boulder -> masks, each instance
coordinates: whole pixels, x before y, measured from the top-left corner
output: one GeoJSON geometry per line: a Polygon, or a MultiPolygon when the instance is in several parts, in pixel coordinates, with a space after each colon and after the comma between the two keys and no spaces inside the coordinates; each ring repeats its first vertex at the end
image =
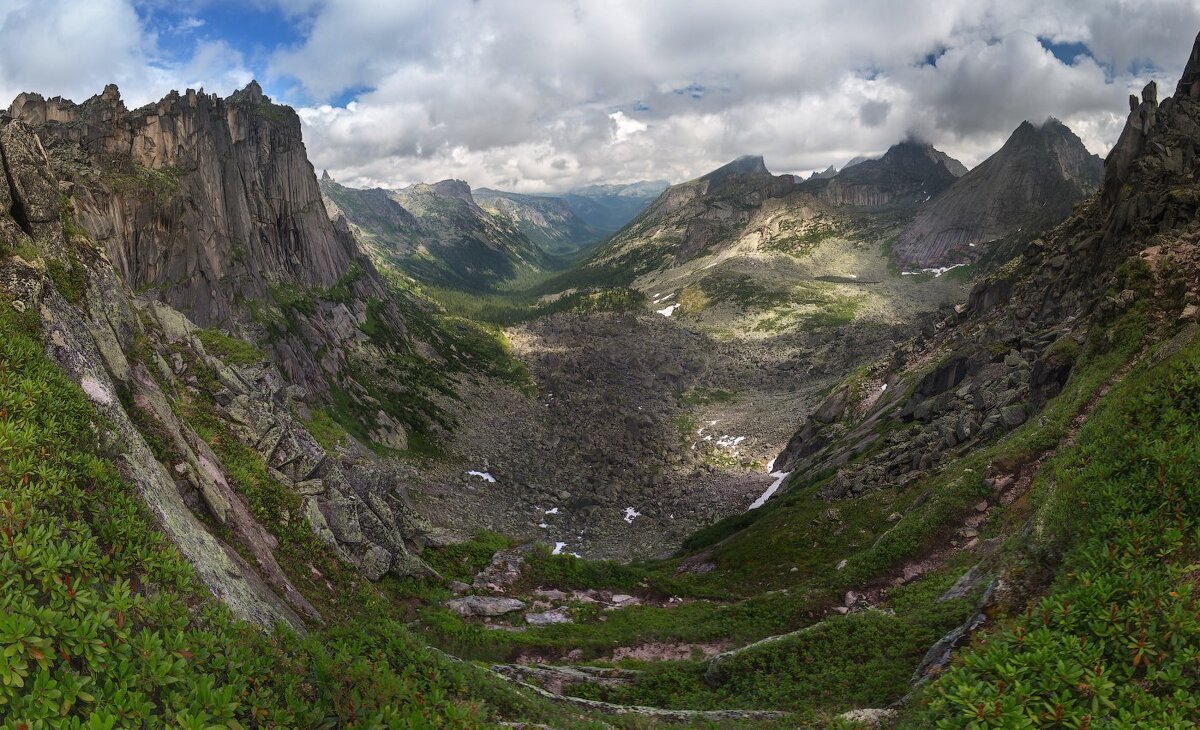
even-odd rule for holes
{"type": "Polygon", "coordinates": [[[525,615],[526,623],[533,626],[544,626],[556,624],[573,623],[573,620],[566,608],[559,608],[557,609],[536,613],[530,612],[525,615]]]}
{"type": "Polygon", "coordinates": [[[526,607],[525,603],[519,600],[511,598],[482,596],[467,596],[446,602],[445,606],[462,617],[494,617],[522,610],[526,607]]]}

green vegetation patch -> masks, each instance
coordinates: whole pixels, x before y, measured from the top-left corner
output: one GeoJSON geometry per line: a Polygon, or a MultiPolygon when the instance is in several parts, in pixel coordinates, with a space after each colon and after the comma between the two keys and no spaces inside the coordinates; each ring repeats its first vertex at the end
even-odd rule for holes
{"type": "Polygon", "coordinates": [[[285,630],[269,634],[237,621],[200,586],[189,564],[163,535],[133,489],[102,454],[93,424],[99,422],[83,392],[46,358],[41,344],[4,309],[0,314],[0,561],[5,590],[0,591],[0,712],[9,727],[176,727],[197,729],[251,727],[493,727],[497,711],[543,713],[528,700],[471,666],[455,663],[417,644],[399,623],[378,619],[312,633],[305,639],[285,630]]]}
{"type": "Polygon", "coordinates": [[[859,230],[860,226],[848,218],[831,216],[826,214],[818,214],[807,220],[787,220],[782,222],[780,233],[769,241],[763,248],[768,251],[773,251],[801,257],[810,253],[819,245],[828,240],[846,238],[859,230]]]}
{"type": "Polygon", "coordinates": [[[1194,345],[1164,365],[1139,371],[1113,390],[1080,433],[1078,446],[1060,454],[1035,487],[1034,547],[1026,553],[1035,561],[1064,556],[1051,591],[1026,612],[981,637],[959,663],[927,691],[911,726],[948,728],[1067,727],[1191,727],[1200,712],[1200,619],[1196,578],[1200,528],[1200,496],[1197,492],[1200,454],[1196,447],[1200,426],[1200,347],[1194,345]]]}
{"type": "Polygon", "coordinates": [[[260,363],[267,359],[266,353],[255,345],[245,340],[234,337],[218,329],[196,329],[195,334],[207,352],[233,365],[250,365],[260,363]]]}

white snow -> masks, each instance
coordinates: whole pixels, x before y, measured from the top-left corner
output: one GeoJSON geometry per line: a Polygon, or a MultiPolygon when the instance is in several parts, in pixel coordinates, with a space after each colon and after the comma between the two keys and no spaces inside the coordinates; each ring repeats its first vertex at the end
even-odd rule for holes
{"type": "Polygon", "coordinates": [[[884,391],[886,391],[888,386],[887,383],[883,383],[881,387],[881,392],[884,391]]]}
{"type": "Polygon", "coordinates": [[[664,294],[656,295],[653,301],[654,305],[662,302],[673,297],[675,292],[670,292],[664,294]]]}
{"type": "Polygon", "coordinates": [[[666,317],[671,317],[676,309],[680,305],[676,304],[673,304],[661,310],[655,310],[660,314],[666,317]]]}
{"type": "Polygon", "coordinates": [[[554,507],[554,508],[547,510],[545,510],[545,514],[548,515],[555,515],[559,513],[559,509],[558,507],[554,507]]]}
{"type": "Polygon", "coordinates": [[[632,524],[634,520],[638,517],[643,516],[632,507],[626,507],[625,509],[624,520],[628,523],[632,524]]]}
{"type": "Polygon", "coordinates": [[[561,554],[563,550],[566,546],[566,542],[556,542],[554,547],[552,551],[552,555],[557,555],[561,554]]]}
{"type": "Polygon", "coordinates": [[[470,476],[475,476],[479,477],[485,481],[489,483],[496,483],[496,479],[489,473],[484,471],[479,471],[471,470],[466,472],[470,476]]]}
{"type": "Polygon", "coordinates": [[[916,271],[907,271],[901,272],[903,276],[913,276],[922,274],[931,273],[937,278],[952,270],[967,265],[963,263],[959,263],[946,267],[927,268],[916,271]]]}
{"type": "Polygon", "coordinates": [[[769,473],[773,471],[774,465],[777,457],[774,457],[769,463],[767,467],[767,472],[769,473]]]}
{"type": "Polygon", "coordinates": [[[538,527],[544,529],[548,529],[549,525],[547,523],[543,522],[539,523],[538,527]]]}
{"type": "Polygon", "coordinates": [[[736,447],[746,440],[747,436],[740,436],[724,435],[717,439],[716,443],[718,447],[731,449],[736,447]]]}
{"type": "Polygon", "coordinates": [[[747,511],[762,507],[767,501],[779,488],[791,472],[772,472],[770,476],[775,477],[775,481],[769,486],[765,492],[748,507],[747,511]]]}

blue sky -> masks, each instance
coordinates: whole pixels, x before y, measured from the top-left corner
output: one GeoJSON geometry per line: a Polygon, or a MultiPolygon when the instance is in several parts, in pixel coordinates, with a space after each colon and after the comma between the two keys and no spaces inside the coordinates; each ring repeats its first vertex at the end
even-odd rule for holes
{"type": "Polygon", "coordinates": [[[0,0],[0,97],[28,90],[82,100],[115,82],[130,107],[190,86],[225,95],[256,78],[274,99],[297,107],[313,163],[349,184],[394,186],[454,177],[482,186],[532,191],[562,190],[589,183],[692,178],[743,154],[762,154],[772,171],[802,173],[841,165],[854,156],[880,154],[897,141],[915,133],[971,166],[987,158],[1023,120],[1063,119],[1095,153],[1105,154],[1124,124],[1128,95],[1152,79],[1172,88],[1200,24],[1200,4],[1192,0],[750,0],[331,0],[0,0]]]}
{"type": "MultiPolygon", "coordinates": [[[[247,67],[261,83],[268,94],[294,104],[305,104],[325,100],[310,99],[295,83],[295,79],[270,77],[265,72],[271,56],[282,48],[294,47],[303,43],[308,29],[308,19],[303,15],[288,15],[280,6],[255,4],[251,2],[214,2],[192,7],[185,3],[164,3],[150,1],[138,3],[135,7],[143,27],[157,36],[160,62],[183,63],[193,55],[197,43],[208,41],[221,41],[240,53],[247,67]]],[[[343,94],[336,100],[341,107],[353,98],[343,94]]]]}

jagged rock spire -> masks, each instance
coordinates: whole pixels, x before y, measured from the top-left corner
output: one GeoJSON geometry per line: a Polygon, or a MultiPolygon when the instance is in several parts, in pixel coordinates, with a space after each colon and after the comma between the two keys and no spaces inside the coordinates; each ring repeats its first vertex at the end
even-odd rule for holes
{"type": "Polygon", "coordinates": [[[1200,34],[1198,34],[1192,50],[1175,92],[1175,98],[1200,98],[1200,34]]]}

